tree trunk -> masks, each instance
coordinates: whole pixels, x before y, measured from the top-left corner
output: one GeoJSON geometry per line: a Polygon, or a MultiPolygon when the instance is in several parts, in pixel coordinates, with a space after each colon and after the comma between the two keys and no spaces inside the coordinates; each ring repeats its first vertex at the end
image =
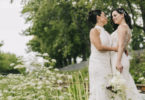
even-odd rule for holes
{"type": "Polygon", "coordinates": [[[77,57],[73,57],[75,65],[77,63],[76,58],[77,57]]]}

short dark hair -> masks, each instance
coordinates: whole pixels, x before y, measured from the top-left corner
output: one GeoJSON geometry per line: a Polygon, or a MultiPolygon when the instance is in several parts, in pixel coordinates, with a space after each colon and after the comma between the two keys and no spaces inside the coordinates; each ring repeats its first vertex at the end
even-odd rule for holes
{"type": "Polygon", "coordinates": [[[96,16],[100,16],[102,11],[100,10],[93,10],[89,12],[88,17],[88,21],[92,23],[92,24],[96,24],[97,22],[96,16]]]}
{"type": "Polygon", "coordinates": [[[116,24],[113,22],[113,18],[112,15],[113,11],[116,11],[120,14],[124,14],[124,16],[125,20],[128,25],[130,29],[132,29],[131,18],[127,12],[126,12],[124,8],[118,8],[111,11],[111,23],[113,26],[113,27],[115,31],[118,27],[118,24],[116,24]]]}

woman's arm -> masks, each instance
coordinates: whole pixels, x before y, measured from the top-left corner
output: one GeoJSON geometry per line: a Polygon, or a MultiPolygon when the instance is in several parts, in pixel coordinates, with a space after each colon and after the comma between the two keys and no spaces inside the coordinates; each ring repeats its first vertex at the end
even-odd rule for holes
{"type": "Polygon", "coordinates": [[[123,69],[122,63],[121,65],[122,55],[125,49],[125,41],[124,43],[126,35],[127,31],[126,33],[126,27],[124,25],[120,25],[118,28],[118,49],[117,58],[117,62],[116,66],[117,70],[119,70],[121,73],[123,69]]]}
{"type": "Polygon", "coordinates": [[[90,32],[90,40],[94,45],[97,49],[97,50],[102,51],[117,51],[118,48],[116,47],[110,47],[102,45],[100,38],[100,30],[96,29],[92,29],[90,32]]]}

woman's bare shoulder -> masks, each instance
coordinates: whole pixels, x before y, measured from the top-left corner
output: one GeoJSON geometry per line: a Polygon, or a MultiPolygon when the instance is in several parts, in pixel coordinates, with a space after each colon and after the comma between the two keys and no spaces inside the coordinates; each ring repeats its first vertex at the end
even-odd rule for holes
{"type": "Polygon", "coordinates": [[[119,25],[118,28],[118,30],[122,30],[123,31],[124,30],[125,32],[128,28],[129,27],[125,24],[121,25],[119,25]]]}
{"type": "Polygon", "coordinates": [[[100,34],[100,29],[94,28],[93,27],[90,31],[90,34],[100,34]]]}
{"type": "Polygon", "coordinates": [[[128,31],[128,26],[124,24],[123,25],[119,25],[117,29],[117,31],[120,35],[120,32],[122,34],[126,34],[128,31]]]}

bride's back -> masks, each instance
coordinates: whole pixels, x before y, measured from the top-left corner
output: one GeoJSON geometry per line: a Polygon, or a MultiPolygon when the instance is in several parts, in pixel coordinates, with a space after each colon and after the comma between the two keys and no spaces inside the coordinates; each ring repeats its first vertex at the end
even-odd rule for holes
{"type": "MultiPolygon", "coordinates": [[[[126,33],[127,31],[126,37],[125,35],[124,46],[126,50],[127,48],[127,47],[130,41],[131,37],[131,30],[128,26],[126,33]]],[[[112,41],[112,46],[117,46],[118,44],[118,37],[119,39],[118,34],[118,30],[116,30],[112,33],[111,37],[112,41]]]]}

